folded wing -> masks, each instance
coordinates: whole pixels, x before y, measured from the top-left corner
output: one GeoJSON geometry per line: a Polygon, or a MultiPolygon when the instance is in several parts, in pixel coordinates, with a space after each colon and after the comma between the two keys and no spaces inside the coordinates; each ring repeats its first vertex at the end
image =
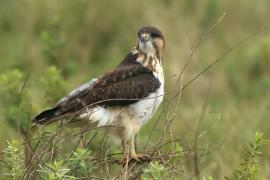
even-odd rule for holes
{"type": "Polygon", "coordinates": [[[44,111],[34,118],[33,122],[37,124],[46,124],[62,118],[70,118],[79,116],[86,108],[92,108],[98,106],[102,106],[106,107],[113,106],[126,106],[134,103],[142,99],[147,98],[149,94],[155,92],[159,88],[160,84],[159,80],[155,78],[155,77],[151,71],[138,63],[129,63],[119,66],[115,71],[111,72],[96,80],[91,81],[78,88],[62,99],[60,100],[54,108],[44,111]]]}

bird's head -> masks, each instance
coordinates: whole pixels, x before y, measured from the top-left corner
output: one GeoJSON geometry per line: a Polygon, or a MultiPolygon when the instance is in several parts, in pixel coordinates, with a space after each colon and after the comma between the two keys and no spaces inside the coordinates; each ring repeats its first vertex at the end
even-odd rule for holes
{"type": "Polygon", "coordinates": [[[161,31],[154,27],[149,26],[147,27],[142,27],[138,32],[138,36],[137,49],[138,49],[145,54],[154,55],[155,55],[160,58],[162,57],[164,48],[165,46],[165,40],[163,35],[161,32],[161,31]]]}

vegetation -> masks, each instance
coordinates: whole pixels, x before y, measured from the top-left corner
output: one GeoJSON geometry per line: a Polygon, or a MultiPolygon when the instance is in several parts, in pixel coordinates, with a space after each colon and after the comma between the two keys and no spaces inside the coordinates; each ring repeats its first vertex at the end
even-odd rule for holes
{"type": "MultiPolygon", "coordinates": [[[[87,149],[77,148],[75,152],[73,152],[72,156],[64,160],[55,160],[49,163],[45,162],[45,163],[38,162],[37,176],[28,175],[36,172],[32,170],[27,172],[30,165],[24,166],[24,160],[22,156],[23,152],[15,139],[11,142],[8,141],[8,146],[4,152],[4,166],[6,170],[4,177],[11,179],[20,179],[32,177],[38,177],[44,179],[54,180],[59,179],[67,179],[86,178],[96,178],[98,179],[105,176],[97,177],[93,176],[98,168],[101,168],[100,161],[97,161],[98,157],[91,157],[91,152],[87,149]]],[[[171,154],[171,158],[161,157],[154,157],[151,159],[159,159],[159,161],[153,161],[137,169],[142,162],[139,164],[133,163],[131,167],[127,170],[128,174],[128,177],[139,177],[142,179],[168,179],[181,177],[181,174],[178,168],[176,173],[174,170],[168,163],[172,163],[173,159],[177,158],[179,151],[175,151],[171,154]],[[137,170],[136,174],[132,171],[137,170]]],[[[260,167],[259,162],[262,157],[262,153],[261,150],[263,143],[262,133],[256,132],[255,136],[246,149],[246,154],[244,158],[244,162],[240,164],[241,168],[233,173],[232,178],[224,177],[228,180],[238,180],[247,179],[254,180],[259,179],[258,174],[260,167]]],[[[212,180],[213,176],[202,177],[206,180],[212,180]]],[[[122,178],[126,177],[124,172],[123,174],[116,178],[122,178]]],[[[109,173],[107,177],[111,177],[109,173]]],[[[177,163],[182,162],[178,160],[177,163]]],[[[180,158],[184,158],[181,155],[180,158]]],[[[164,153],[163,155],[168,155],[164,153]]],[[[110,163],[109,161],[105,163],[110,163]]],[[[60,157],[64,156],[59,155],[60,157]]]]}
{"type": "Polygon", "coordinates": [[[258,165],[258,163],[262,156],[261,147],[263,144],[262,133],[258,133],[258,131],[255,135],[253,142],[249,143],[249,145],[247,149],[247,153],[246,153],[244,162],[242,163],[241,164],[241,169],[235,171],[233,180],[234,179],[259,179],[258,176],[258,172],[260,168],[258,165]]]}
{"type": "Polygon", "coordinates": [[[207,180],[218,179],[270,179],[270,147],[269,143],[270,131],[269,117],[270,99],[270,61],[269,12],[270,2],[266,0],[257,1],[222,1],[212,0],[200,1],[188,0],[174,1],[154,0],[125,2],[118,0],[111,1],[99,0],[90,1],[84,0],[49,1],[1,0],[0,5],[0,165],[0,179],[27,179],[31,178],[48,179],[73,179],[79,177],[89,179],[137,178],[146,179],[203,179],[207,180]],[[166,52],[164,60],[166,83],[166,95],[162,106],[151,120],[143,128],[138,137],[138,150],[151,155],[151,162],[131,162],[123,167],[122,159],[123,149],[112,141],[106,132],[101,129],[71,129],[62,127],[60,123],[44,127],[32,128],[31,118],[43,109],[53,106],[59,98],[79,85],[110,70],[118,64],[125,54],[136,43],[136,32],[142,25],[153,25],[162,29],[166,38],[166,52]],[[258,131],[251,140],[249,135],[258,131]]]}

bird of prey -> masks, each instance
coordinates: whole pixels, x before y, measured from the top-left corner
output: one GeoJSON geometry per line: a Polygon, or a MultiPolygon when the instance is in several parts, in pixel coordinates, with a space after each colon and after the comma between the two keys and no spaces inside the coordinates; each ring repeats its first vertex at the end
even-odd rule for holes
{"type": "Polygon", "coordinates": [[[49,124],[58,120],[65,121],[70,124],[75,122],[82,121],[86,124],[98,127],[112,127],[110,131],[116,134],[128,148],[129,156],[131,159],[140,160],[147,156],[145,155],[136,153],[135,146],[135,137],[141,128],[152,116],[162,101],[164,94],[163,56],[165,44],[165,40],[161,31],[154,27],[149,26],[140,28],[137,35],[137,44],[124,58],[120,64],[112,71],[96,79],[94,79],[76,89],[60,100],[55,107],[42,112],[33,119],[33,123],[37,125],[49,124]]]}

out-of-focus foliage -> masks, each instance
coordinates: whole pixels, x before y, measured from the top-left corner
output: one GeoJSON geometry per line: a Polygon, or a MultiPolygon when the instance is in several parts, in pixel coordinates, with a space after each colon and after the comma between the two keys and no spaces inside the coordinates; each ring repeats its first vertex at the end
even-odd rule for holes
{"type": "Polygon", "coordinates": [[[21,92],[20,84],[21,85],[23,81],[23,76],[22,72],[16,69],[9,72],[1,74],[0,76],[0,80],[1,94],[4,96],[0,98],[3,103],[9,103],[18,104],[20,100],[19,96],[21,92]]]}
{"type": "Polygon", "coordinates": [[[63,79],[60,74],[59,70],[54,66],[50,66],[52,67],[47,68],[44,74],[44,76],[42,76],[40,80],[40,84],[42,91],[44,94],[44,99],[50,104],[52,104],[58,101],[64,94],[65,96],[65,83],[63,79]]]}
{"type": "Polygon", "coordinates": [[[27,79],[26,79],[21,71],[17,69],[14,69],[10,71],[2,74],[0,74],[0,100],[1,98],[0,105],[1,109],[0,112],[2,116],[0,120],[5,120],[12,128],[21,127],[26,127],[28,118],[29,117],[30,105],[29,98],[28,94],[24,92],[25,84],[27,79]]]}
{"type": "MultiPolygon", "coordinates": [[[[191,84],[183,91],[180,103],[171,127],[172,131],[170,136],[174,135],[183,139],[180,146],[173,147],[178,150],[181,163],[179,168],[183,170],[183,178],[194,177],[193,155],[182,153],[193,146],[194,135],[198,127],[197,123],[203,109],[201,104],[205,101],[209,90],[209,86],[212,86],[207,105],[201,124],[198,142],[201,176],[210,179],[219,179],[225,176],[230,177],[233,169],[237,169],[242,157],[244,144],[249,141],[250,132],[260,131],[264,133],[265,139],[269,139],[270,135],[269,111],[270,107],[270,40],[268,23],[270,15],[270,0],[251,1],[241,0],[237,1],[229,0],[225,1],[211,0],[200,1],[192,0],[183,0],[179,1],[169,0],[126,1],[116,0],[110,1],[102,0],[28,1],[0,0],[0,150],[4,149],[6,140],[12,138],[19,138],[18,127],[26,129],[27,125],[35,115],[46,108],[54,106],[57,101],[69,91],[89,80],[113,69],[124,57],[128,50],[135,46],[137,29],[145,25],[154,25],[162,30],[166,38],[166,46],[164,60],[166,97],[163,106],[153,119],[143,127],[139,135],[139,144],[147,143],[147,138],[162,110],[172,106],[167,106],[169,100],[173,94],[176,80],[175,74],[179,75],[181,70],[190,57],[191,50],[198,42],[202,34],[208,31],[225,12],[226,16],[211,30],[199,45],[184,73],[183,83],[185,84],[205,67],[242,39],[259,30],[263,24],[266,28],[241,46],[237,48],[216,65],[191,84]]],[[[267,143],[264,147],[265,156],[261,161],[262,167],[258,172],[260,177],[269,177],[270,167],[270,147],[267,143]]],[[[166,117],[172,114],[169,110],[165,117],[163,116],[155,128],[149,141],[150,144],[159,139],[161,130],[167,124],[166,117]]],[[[47,127],[48,132],[53,128],[47,127]]]]}
{"type": "MultiPolygon", "coordinates": [[[[263,137],[263,133],[257,132],[256,132],[253,138],[252,142],[249,143],[246,151],[247,151],[245,157],[244,162],[241,163],[241,169],[237,170],[235,170],[232,180],[236,180],[249,179],[255,180],[259,179],[258,175],[258,171],[261,169],[259,165],[259,161],[260,161],[262,157],[262,153],[261,150],[264,143],[263,137]]],[[[231,178],[226,178],[229,179],[231,178]]]]}
{"type": "Polygon", "coordinates": [[[251,46],[246,54],[241,54],[238,59],[245,59],[246,63],[244,64],[240,63],[232,64],[227,67],[228,72],[228,80],[232,88],[233,92],[237,95],[236,98],[240,98],[239,100],[243,101],[247,97],[253,100],[257,101],[264,97],[261,95],[267,95],[269,91],[270,83],[270,72],[268,67],[270,66],[270,38],[265,38],[261,39],[255,45],[251,46]],[[240,68],[241,70],[244,66],[245,71],[239,71],[240,68]],[[239,72],[237,77],[234,72],[239,72]]]}
{"type": "Polygon", "coordinates": [[[25,170],[24,167],[24,161],[22,157],[23,157],[23,150],[22,152],[21,147],[18,142],[19,141],[13,140],[11,142],[7,141],[8,145],[4,151],[5,158],[4,156],[5,167],[7,170],[5,174],[4,173],[4,178],[7,179],[19,180],[22,179],[25,170]]]}
{"type": "Polygon", "coordinates": [[[47,31],[43,31],[42,33],[41,31],[41,42],[43,46],[42,51],[44,55],[49,62],[51,64],[55,63],[57,64],[61,62],[61,51],[63,48],[65,43],[65,39],[61,34],[54,31],[52,32],[47,31]]]}

